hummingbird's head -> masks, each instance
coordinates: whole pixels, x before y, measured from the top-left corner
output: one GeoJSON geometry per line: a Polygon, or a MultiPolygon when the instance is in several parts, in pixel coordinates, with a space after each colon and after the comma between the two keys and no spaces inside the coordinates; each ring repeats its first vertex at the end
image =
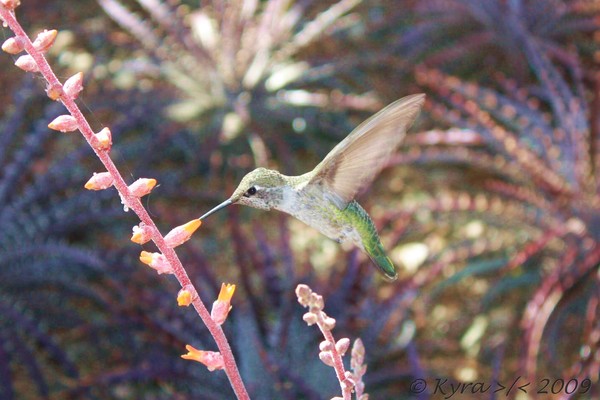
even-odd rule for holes
{"type": "Polygon", "coordinates": [[[258,168],[246,174],[230,198],[232,203],[241,204],[260,209],[269,210],[281,199],[283,192],[282,188],[285,183],[283,176],[279,172],[263,168],[258,168]]]}
{"type": "Polygon", "coordinates": [[[263,168],[257,168],[244,176],[237,188],[229,199],[217,206],[199,218],[202,219],[232,204],[240,204],[264,210],[269,210],[282,201],[285,182],[283,175],[276,171],[263,168]]]}

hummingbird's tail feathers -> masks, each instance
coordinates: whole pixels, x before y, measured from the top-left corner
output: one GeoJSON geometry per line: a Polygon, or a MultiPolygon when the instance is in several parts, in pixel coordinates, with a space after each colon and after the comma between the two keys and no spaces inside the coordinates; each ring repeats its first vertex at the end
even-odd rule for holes
{"type": "Polygon", "coordinates": [[[365,247],[365,251],[375,265],[385,276],[388,280],[393,281],[398,278],[398,274],[396,268],[389,257],[386,254],[380,242],[379,241],[376,245],[370,248],[365,247]]]}

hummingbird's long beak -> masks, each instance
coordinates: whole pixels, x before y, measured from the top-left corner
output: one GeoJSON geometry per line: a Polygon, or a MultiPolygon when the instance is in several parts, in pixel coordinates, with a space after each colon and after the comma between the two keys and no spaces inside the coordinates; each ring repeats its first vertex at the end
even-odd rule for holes
{"type": "Polygon", "coordinates": [[[231,201],[233,200],[229,199],[225,201],[212,209],[200,217],[199,219],[202,220],[207,217],[220,210],[234,203],[231,201]]]}

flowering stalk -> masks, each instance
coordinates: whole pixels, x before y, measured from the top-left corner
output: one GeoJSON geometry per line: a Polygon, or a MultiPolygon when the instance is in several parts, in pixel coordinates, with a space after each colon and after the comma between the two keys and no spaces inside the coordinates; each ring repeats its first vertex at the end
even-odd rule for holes
{"type": "Polygon", "coordinates": [[[345,371],[342,358],[348,349],[350,342],[348,338],[343,338],[336,342],[331,331],[335,326],[335,319],[330,317],[323,311],[324,305],[323,297],[313,292],[307,285],[301,284],[296,287],[296,294],[298,298],[298,302],[303,306],[309,308],[308,312],[304,314],[303,319],[309,326],[315,324],[319,327],[325,339],[319,346],[320,350],[319,357],[325,364],[334,368],[338,380],[341,388],[343,397],[336,397],[331,400],[351,400],[351,394],[356,387],[357,400],[367,400],[369,395],[363,394],[364,388],[364,384],[362,379],[367,367],[363,365],[364,353],[364,348],[359,338],[355,343],[352,352],[352,359],[351,363],[354,373],[345,371]]]}
{"type": "MultiPolygon", "coordinates": [[[[38,43],[34,45],[17,20],[14,13],[14,8],[20,4],[18,0],[0,0],[0,17],[4,22],[15,34],[15,38],[6,45],[11,51],[22,48],[27,51],[28,56],[21,56],[16,64],[22,69],[29,72],[39,72],[48,83],[47,90],[48,96],[54,100],[60,100],[69,112],[71,118],[55,121],[59,128],[71,128],[74,124],[79,130],[104,166],[107,172],[112,178],[112,183],[120,195],[126,207],[132,209],[149,232],[150,236],[171,267],[182,288],[194,288],[181,262],[173,249],[173,244],[169,245],[161,234],[137,195],[132,192],[110,157],[110,136],[105,130],[98,138],[75,102],[79,89],[79,77],[74,77],[66,88],[60,83],[43,54],[47,49],[46,43],[48,31],[43,32],[38,43]]],[[[197,295],[192,301],[193,306],[215,340],[223,359],[223,367],[238,399],[250,399],[241,378],[228,342],[220,326],[211,317],[209,312],[197,295]]]]}

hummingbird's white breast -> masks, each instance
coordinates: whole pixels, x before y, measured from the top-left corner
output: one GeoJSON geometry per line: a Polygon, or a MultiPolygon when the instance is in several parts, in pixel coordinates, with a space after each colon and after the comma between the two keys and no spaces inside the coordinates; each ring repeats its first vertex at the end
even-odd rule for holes
{"type": "Polygon", "coordinates": [[[298,186],[283,186],[281,200],[274,208],[289,214],[316,229],[326,236],[340,243],[350,241],[362,249],[363,247],[362,241],[358,233],[355,228],[345,216],[342,210],[338,209],[334,203],[329,200],[324,196],[323,191],[310,185],[303,184],[298,186]]]}

